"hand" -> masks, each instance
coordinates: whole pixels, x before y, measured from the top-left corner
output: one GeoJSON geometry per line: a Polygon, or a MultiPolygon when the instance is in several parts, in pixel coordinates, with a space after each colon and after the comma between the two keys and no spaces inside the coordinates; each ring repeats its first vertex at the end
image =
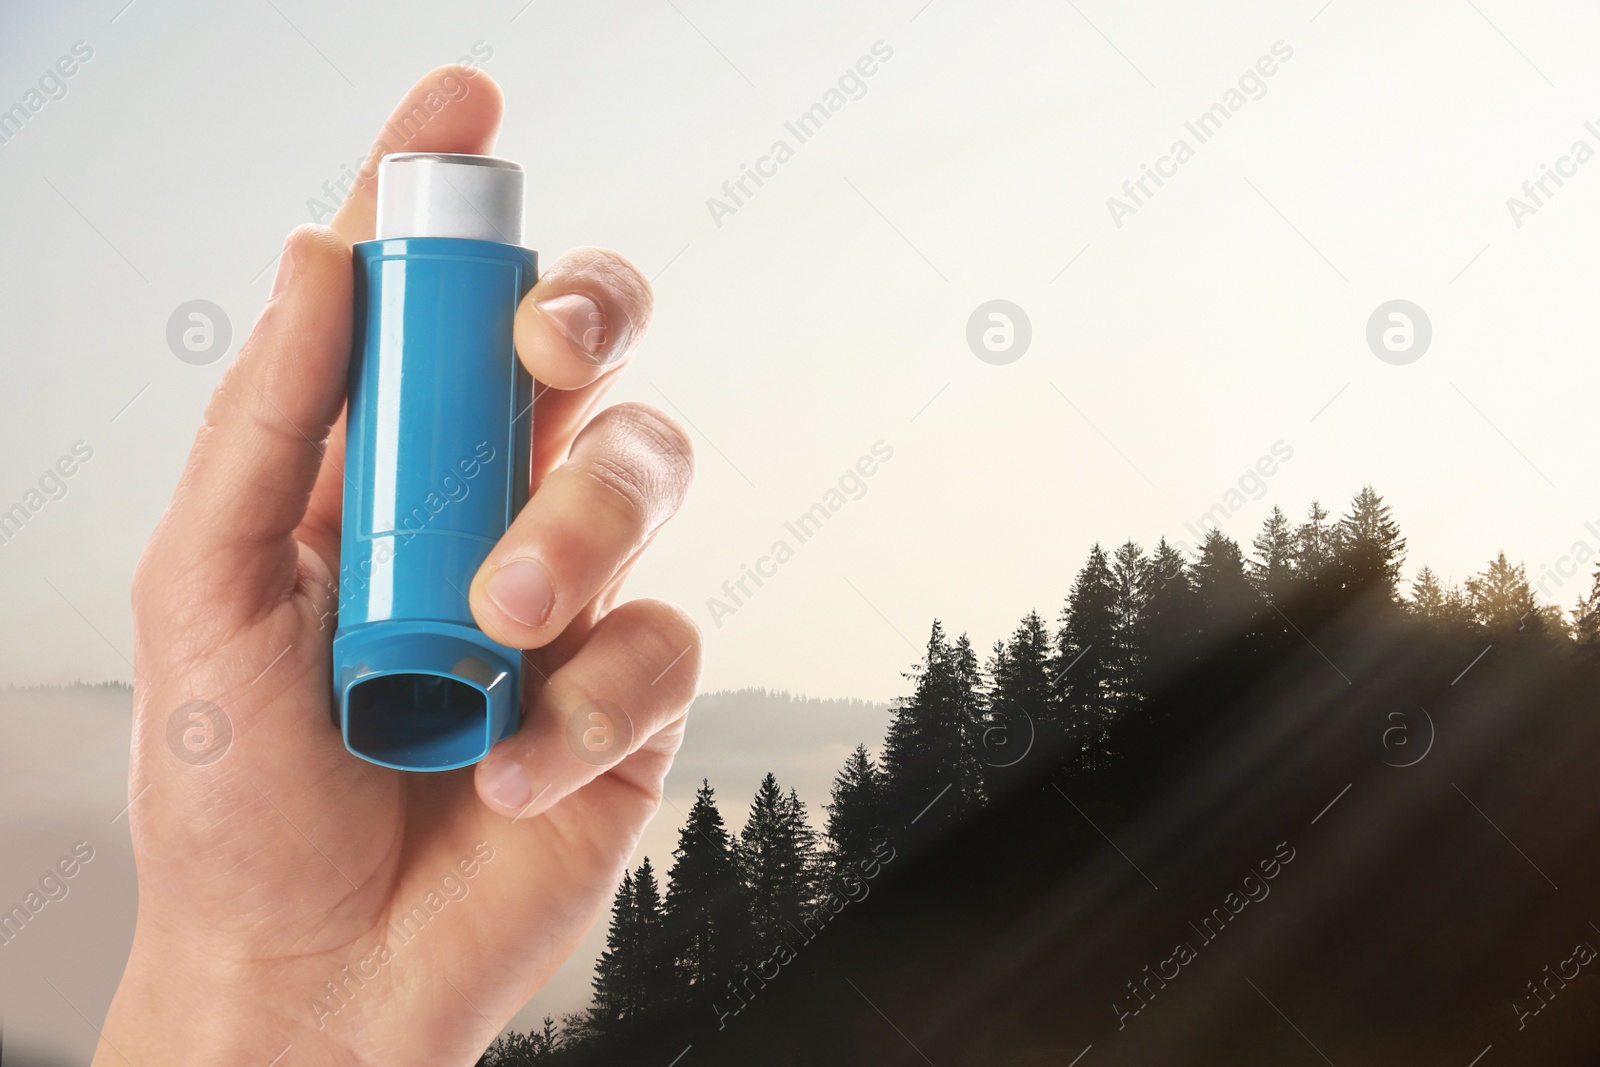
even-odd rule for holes
{"type": "MultiPolygon", "coordinates": [[[[497,641],[529,651],[522,728],[473,769],[406,775],[359,760],[345,750],[331,705],[331,667],[343,477],[343,404],[352,329],[351,243],[374,236],[375,159],[328,228],[300,227],[288,238],[270,299],[211,401],[179,485],[139,564],[133,587],[136,682],[129,815],[139,878],[139,912],[130,960],[105,1024],[95,1064],[469,1065],[564,960],[601,912],[660,796],[700,671],[699,632],[683,611],[653,600],[615,604],[620,584],[662,523],[678,509],[692,476],[691,445],[677,424],[650,408],[626,403],[594,413],[651,315],[650,284],[627,262],[606,250],[579,250],[552,264],[516,312],[517,353],[537,382],[530,501],[474,579],[469,600],[481,628],[497,641]],[[602,766],[567,741],[574,716],[589,701],[608,701],[624,713],[602,766]],[[218,706],[211,751],[191,752],[170,739],[169,719],[191,700],[218,706]]],[[[396,109],[392,128],[416,109],[444,104],[399,151],[491,152],[501,113],[500,91],[485,74],[448,66],[423,78],[396,109]]]]}

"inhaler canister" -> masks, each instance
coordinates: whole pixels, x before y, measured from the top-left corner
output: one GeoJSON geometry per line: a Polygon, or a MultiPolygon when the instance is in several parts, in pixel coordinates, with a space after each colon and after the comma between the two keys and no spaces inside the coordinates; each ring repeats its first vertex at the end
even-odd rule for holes
{"type": "Polygon", "coordinates": [[[374,763],[405,770],[444,770],[475,763],[520,724],[522,652],[489,639],[474,623],[466,595],[474,574],[528,498],[533,383],[514,352],[513,325],[517,305],[537,279],[537,254],[521,247],[524,175],[518,164],[488,156],[405,152],[386,157],[379,166],[376,239],[354,245],[354,321],[348,400],[338,627],[333,644],[333,682],[343,738],[350,752],[374,763]]]}

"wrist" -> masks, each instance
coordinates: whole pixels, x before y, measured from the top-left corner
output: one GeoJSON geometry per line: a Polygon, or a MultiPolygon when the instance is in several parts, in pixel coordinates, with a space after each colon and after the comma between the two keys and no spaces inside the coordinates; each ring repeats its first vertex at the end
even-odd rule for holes
{"type": "Polygon", "coordinates": [[[224,1063],[250,1063],[283,1067],[290,1059],[298,1067],[358,1067],[362,1061],[286,1009],[273,992],[274,983],[257,971],[229,966],[221,960],[198,960],[167,948],[150,946],[137,937],[105,1021],[92,1067],[123,1067],[127,1064],[158,1063],[175,1067],[224,1063]]]}

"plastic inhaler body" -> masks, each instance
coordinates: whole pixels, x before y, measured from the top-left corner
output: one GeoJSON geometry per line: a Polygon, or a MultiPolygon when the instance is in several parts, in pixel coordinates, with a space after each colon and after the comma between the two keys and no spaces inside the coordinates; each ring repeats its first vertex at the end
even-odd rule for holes
{"type": "Polygon", "coordinates": [[[477,570],[527,499],[533,387],[514,350],[513,323],[517,304],[537,278],[536,254],[520,247],[522,170],[499,159],[421,154],[388,157],[380,169],[378,239],[354,245],[354,337],[348,399],[338,627],[333,644],[333,681],[344,741],[349,751],[371,762],[404,770],[445,770],[474,763],[519,726],[522,652],[490,640],[473,621],[466,593],[477,570]]]}

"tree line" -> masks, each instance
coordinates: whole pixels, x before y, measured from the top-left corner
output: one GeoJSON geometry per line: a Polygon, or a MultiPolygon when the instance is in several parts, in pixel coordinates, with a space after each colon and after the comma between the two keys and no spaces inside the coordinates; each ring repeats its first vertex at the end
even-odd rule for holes
{"type": "Polygon", "coordinates": [[[839,912],[870,894],[870,882],[897,855],[941,838],[1006,792],[1022,764],[1075,776],[1100,775],[1126,761],[1139,740],[1162,729],[1151,702],[1174,678],[1224,658],[1232,671],[1248,670],[1357,604],[1415,625],[1481,633],[1495,640],[1600,646],[1600,577],[1569,613],[1539,600],[1521,566],[1500,553],[1479,572],[1454,585],[1424,565],[1401,590],[1407,543],[1383,498],[1368,485],[1338,520],[1314,501],[1298,524],[1274,507],[1246,553],[1215,527],[1192,554],[1163,538],[1148,552],[1131,539],[1109,551],[1093,545],[1052,627],[1034,610],[981,658],[965,633],[951,637],[935,619],[921,660],[906,673],[909,693],[895,701],[880,760],[858,744],[833,781],[821,831],[813,826],[804,802],[769,772],[755,791],[742,829],[730,832],[709,782],[703,780],[681,829],[665,884],[649,857],[625,875],[614,897],[605,951],[597,964],[591,1007],[531,1034],[504,1034],[483,1054],[482,1067],[576,1063],[639,1038],[721,1029],[782,975],[783,966],[839,912]]]}

